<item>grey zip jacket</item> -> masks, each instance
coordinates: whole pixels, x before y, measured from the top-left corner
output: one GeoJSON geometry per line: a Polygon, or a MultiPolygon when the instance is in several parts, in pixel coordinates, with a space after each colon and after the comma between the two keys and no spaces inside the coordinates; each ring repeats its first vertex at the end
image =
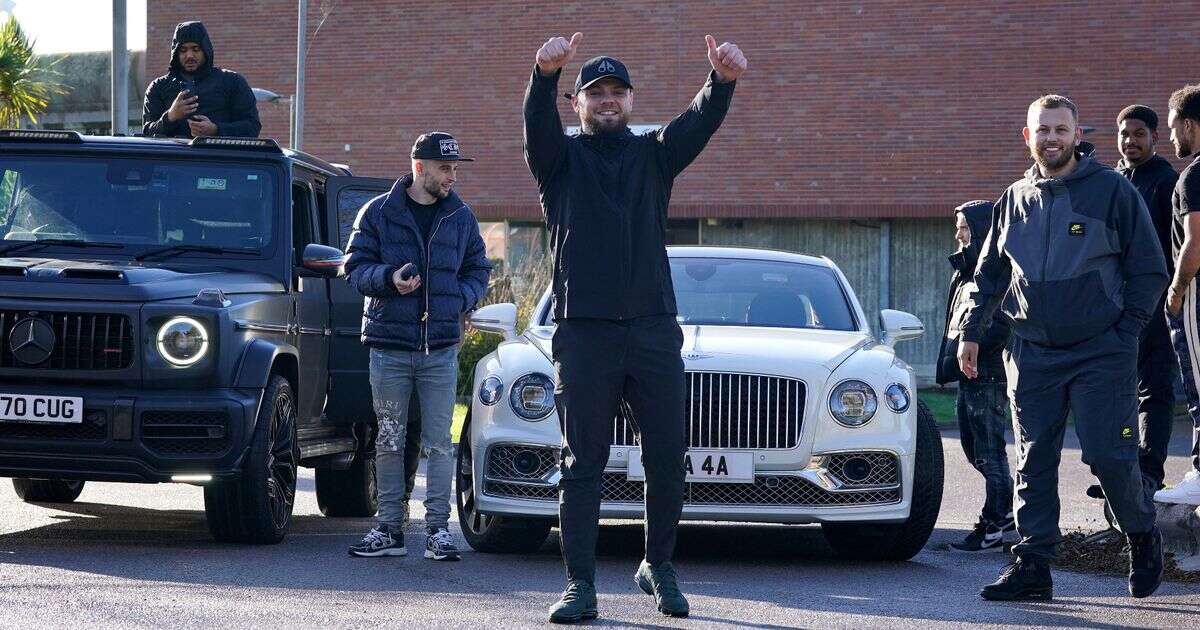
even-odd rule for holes
{"type": "Polygon", "coordinates": [[[982,325],[998,306],[1012,324],[1012,333],[1034,344],[1056,347],[1070,346],[1092,338],[1114,327],[1135,343],[1151,316],[1163,316],[1154,311],[1169,279],[1163,257],[1148,210],[1136,188],[1117,171],[1077,152],[1077,167],[1063,178],[1044,179],[1035,165],[1005,191],[994,207],[990,234],[985,243],[975,278],[974,304],[965,321],[962,340],[978,342],[982,335],[982,325]]]}

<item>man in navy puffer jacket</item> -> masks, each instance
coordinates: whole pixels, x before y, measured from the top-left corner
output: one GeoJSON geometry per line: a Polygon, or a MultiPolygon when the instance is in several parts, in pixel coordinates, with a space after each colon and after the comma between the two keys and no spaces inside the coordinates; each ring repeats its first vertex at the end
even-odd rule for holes
{"type": "Polygon", "coordinates": [[[368,202],[358,213],[347,247],[346,274],[351,285],[366,297],[361,339],[370,349],[370,379],[378,424],[376,473],[379,499],[379,524],[348,550],[352,555],[366,557],[406,555],[402,528],[405,520],[405,437],[410,398],[415,389],[422,410],[421,441],[428,454],[426,485],[426,559],[455,560],[460,556],[448,531],[450,486],[453,469],[450,429],[454,404],[461,316],[475,307],[485,293],[490,268],[476,218],[468,206],[451,190],[461,158],[457,141],[448,134],[433,131],[418,138],[411,153],[413,172],[398,180],[390,192],[368,202]],[[411,274],[403,269],[411,262],[411,274]]]}

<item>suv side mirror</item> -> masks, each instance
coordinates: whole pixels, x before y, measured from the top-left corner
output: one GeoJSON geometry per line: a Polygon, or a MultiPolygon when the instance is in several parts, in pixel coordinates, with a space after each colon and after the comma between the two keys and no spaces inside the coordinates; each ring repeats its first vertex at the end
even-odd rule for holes
{"type": "Polygon", "coordinates": [[[515,339],[517,335],[516,331],[517,311],[516,305],[511,303],[500,303],[486,306],[474,311],[469,318],[470,325],[483,331],[502,335],[505,341],[515,339]]]}
{"type": "Polygon", "coordinates": [[[894,347],[897,342],[919,338],[923,334],[925,329],[921,321],[914,315],[901,311],[885,309],[880,312],[880,320],[883,333],[882,343],[889,346],[894,347]]]}
{"type": "Polygon", "coordinates": [[[306,269],[325,277],[338,277],[341,273],[344,260],[343,252],[336,248],[314,243],[305,246],[302,257],[302,266],[306,269]]]}

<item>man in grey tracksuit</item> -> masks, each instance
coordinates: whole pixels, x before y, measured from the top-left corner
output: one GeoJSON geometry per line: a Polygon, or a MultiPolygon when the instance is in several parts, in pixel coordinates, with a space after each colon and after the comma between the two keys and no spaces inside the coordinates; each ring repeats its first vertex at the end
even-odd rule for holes
{"type": "Polygon", "coordinates": [[[975,279],[974,306],[968,314],[958,357],[965,376],[975,377],[978,346],[986,319],[999,305],[1014,334],[1005,361],[1018,447],[1016,522],[1021,541],[1012,549],[1019,558],[980,594],[987,599],[1048,599],[1053,596],[1049,562],[1060,539],[1057,476],[1068,411],[1073,413],[1084,461],[1099,480],[1122,531],[1129,537],[1131,552],[1130,593],[1136,597],[1151,595],[1162,578],[1161,539],[1154,525],[1155,511],[1138,466],[1137,371],[1138,338],[1155,310],[1167,280],[1166,267],[1151,219],[1139,193],[1126,178],[1080,151],[1081,136],[1075,105],[1062,96],[1043,96],[1030,106],[1025,136],[1036,163],[998,199],[975,279]]]}

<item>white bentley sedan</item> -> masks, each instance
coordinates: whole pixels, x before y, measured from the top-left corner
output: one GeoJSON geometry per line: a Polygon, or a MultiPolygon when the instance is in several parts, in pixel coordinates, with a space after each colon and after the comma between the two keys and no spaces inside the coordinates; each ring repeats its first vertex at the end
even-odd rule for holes
{"type": "MultiPolygon", "coordinates": [[[[847,279],[829,259],[774,251],[717,247],[671,247],[669,256],[684,341],[681,349],[688,388],[685,520],[820,524],[829,543],[840,555],[869,559],[909,559],[924,546],[936,522],[942,497],[943,465],[939,432],[930,413],[916,400],[914,371],[894,354],[895,343],[922,335],[922,323],[910,314],[889,310],[880,312],[880,331],[874,332],[847,279]]],[[[477,310],[470,319],[472,326],[505,337],[495,352],[482,358],[475,368],[473,398],[459,448],[457,480],[458,513],[466,541],[480,552],[519,552],[539,548],[556,522],[561,434],[555,407],[551,339],[555,330],[548,289],[523,334],[517,334],[515,305],[498,303],[477,310]]],[[[611,453],[602,481],[602,518],[642,518],[644,478],[637,435],[623,412],[613,419],[611,453]]]]}

